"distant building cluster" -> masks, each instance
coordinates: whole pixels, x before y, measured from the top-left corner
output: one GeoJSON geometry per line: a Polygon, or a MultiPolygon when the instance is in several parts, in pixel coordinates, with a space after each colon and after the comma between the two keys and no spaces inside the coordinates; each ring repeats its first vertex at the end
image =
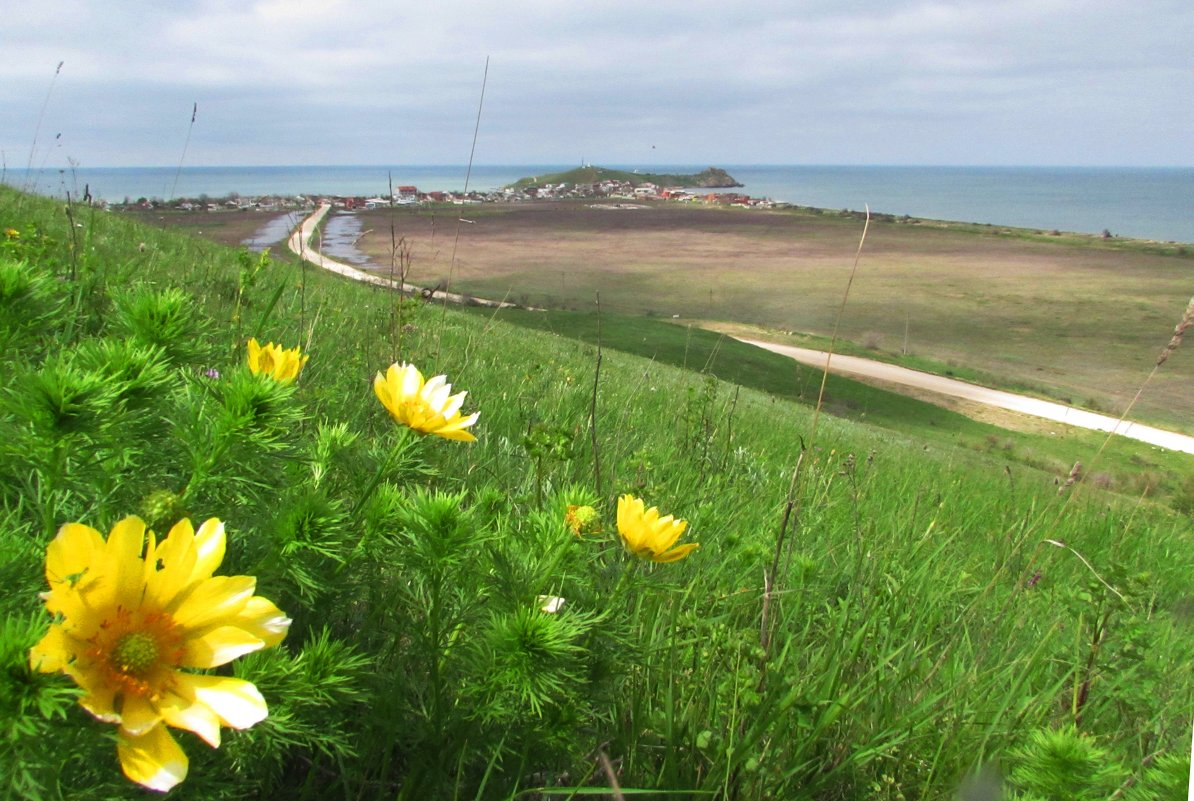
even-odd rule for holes
{"type": "Polygon", "coordinates": [[[170,209],[187,212],[259,211],[272,212],[311,208],[326,203],[348,210],[424,204],[448,204],[511,203],[531,201],[577,199],[597,199],[683,202],[759,208],[777,208],[789,205],[736,192],[724,192],[678,187],[661,187],[649,182],[636,183],[620,180],[605,180],[594,183],[546,183],[484,191],[421,191],[415,186],[397,186],[390,197],[306,195],[285,196],[269,195],[250,197],[233,194],[224,198],[212,199],[202,195],[197,198],[178,198],[167,201],[142,197],[110,205],[116,209],[170,209]]]}
{"type": "Polygon", "coordinates": [[[545,183],[518,188],[508,187],[500,192],[499,200],[510,201],[556,199],[581,199],[604,198],[619,200],[665,200],[763,208],[780,207],[788,204],[774,202],[766,198],[755,198],[739,192],[719,192],[681,187],[662,187],[650,182],[634,183],[624,180],[608,179],[592,183],[545,183]]]}

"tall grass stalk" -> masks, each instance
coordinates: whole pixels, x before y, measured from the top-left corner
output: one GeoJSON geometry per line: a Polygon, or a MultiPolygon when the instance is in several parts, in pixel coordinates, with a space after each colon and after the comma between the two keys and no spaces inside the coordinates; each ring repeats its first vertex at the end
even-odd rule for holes
{"type": "Polygon", "coordinates": [[[56,67],[37,117],[34,129],[34,133],[26,168],[24,188],[27,191],[32,191],[37,179],[32,169],[40,136],[41,129],[55,85],[64,65],[65,61],[59,61],[56,67]]]}
{"type": "MultiPolygon", "coordinates": [[[[772,600],[781,557],[790,525],[796,525],[799,520],[798,500],[800,492],[801,469],[806,451],[806,446],[802,438],[800,454],[792,471],[771,564],[764,576],[764,584],[761,617],[760,642],[766,659],[771,639],[768,629],[770,607],[772,600]]],[[[811,423],[808,447],[814,446],[816,442],[817,427],[823,407],[826,388],[830,371],[830,364],[840,325],[858,267],[870,222],[869,206],[867,206],[864,224],[849,277],[835,318],[833,330],[811,423]]]]}
{"type": "Polygon", "coordinates": [[[169,200],[175,198],[178,183],[189,146],[197,116],[197,101],[193,103],[192,113],[188,126],[182,149],[171,187],[166,199],[169,200]]]}
{"type": "MultiPolygon", "coordinates": [[[[474,129],[471,141],[464,186],[462,194],[467,198],[468,191],[479,132],[485,93],[487,85],[489,62],[488,55],[485,61],[480,94],[478,99],[474,129]]],[[[444,290],[445,294],[442,300],[442,310],[446,314],[448,303],[447,293],[453,291],[453,281],[462,226],[464,220],[462,207],[461,215],[457,215],[452,247],[449,259],[449,274],[444,290]]],[[[437,339],[437,362],[439,355],[439,344],[437,339]]],[[[441,316],[441,329],[443,324],[443,320],[441,316]]]]}

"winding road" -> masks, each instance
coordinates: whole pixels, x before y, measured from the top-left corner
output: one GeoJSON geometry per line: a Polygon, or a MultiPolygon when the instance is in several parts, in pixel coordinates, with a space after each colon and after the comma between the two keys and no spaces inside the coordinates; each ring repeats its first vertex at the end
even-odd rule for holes
{"type": "Polygon", "coordinates": [[[1167,449],[1194,454],[1194,437],[1151,427],[1127,420],[1123,420],[1048,401],[970,384],[962,381],[863,358],[837,354],[831,356],[827,352],[736,337],[740,341],[786,356],[801,363],[842,375],[873,379],[1025,414],[1077,427],[1114,433],[1167,449]]]}

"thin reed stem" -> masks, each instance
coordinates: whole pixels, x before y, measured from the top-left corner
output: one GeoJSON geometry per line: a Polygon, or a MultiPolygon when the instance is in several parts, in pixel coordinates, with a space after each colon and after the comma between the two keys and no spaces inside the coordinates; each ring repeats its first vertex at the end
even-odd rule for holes
{"type": "Polygon", "coordinates": [[[170,192],[167,197],[168,200],[174,198],[181,171],[186,155],[197,115],[197,101],[193,105],[193,109],[183,147],[170,192]]]}
{"type": "Polygon", "coordinates": [[[32,178],[32,167],[35,156],[41,128],[55,84],[65,62],[59,61],[52,78],[38,116],[26,169],[24,191],[31,191],[34,187],[34,182],[32,178]]]}
{"type": "MultiPolygon", "coordinates": [[[[1086,475],[1090,475],[1107,446],[1125,421],[1149,384],[1174,351],[1180,346],[1186,332],[1194,323],[1194,297],[1191,298],[1170,340],[1162,350],[1149,373],[1139,387],[1131,400],[1125,407],[1116,424],[1103,440],[1091,461],[1091,468],[1086,471],[1086,475]]],[[[1079,479],[1078,484],[1066,498],[1063,509],[1078,493],[1085,482],[1079,479]]]]}
{"type": "MultiPolygon", "coordinates": [[[[769,655],[770,635],[770,610],[771,600],[775,592],[778,569],[790,525],[794,519],[799,517],[799,488],[806,447],[802,439],[801,453],[793,470],[771,564],[765,573],[760,644],[764,652],[764,665],[769,655]]],[[[813,418],[808,447],[814,444],[828,378],[830,363],[836,343],[841,322],[857,270],[869,227],[870,218],[869,204],[866,208],[866,217],[850,275],[835,318],[831,339],[813,418]]]]}
{"type": "Polygon", "coordinates": [[[600,296],[598,291],[596,298],[598,316],[597,317],[597,354],[591,398],[589,419],[590,435],[593,454],[595,490],[599,498],[603,496],[602,490],[599,442],[597,432],[596,415],[597,397],[602,360],[602,342],[600,296]]]}
{"type": "MultiPolygon", "coordinates": [[[[487,55],[484,69],[480,96],[478,101],[476,118],[466,173],[463,194],[467,197],[478,136],[488,75],[489,58],[487,55]]],[[[449,261],[449,274],[444,290],[444,295],[441,310],[441,322],[440,331],[445,323],[448,300],[448,295],[451,291],[457,252],[460,237],[463,218],[458,216],[452,248],[449,261]]],[[[436,358],[438,362],[440,347],[440,332],[437,331],[436,358]]]]}

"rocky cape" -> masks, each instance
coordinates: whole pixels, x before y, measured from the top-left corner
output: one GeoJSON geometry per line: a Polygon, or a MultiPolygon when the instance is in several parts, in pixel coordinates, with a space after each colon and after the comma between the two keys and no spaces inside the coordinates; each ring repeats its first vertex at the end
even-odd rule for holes
{"type": "Polygon", "coordinates": [[[619,170],[594,166],[584,166],[569,171],[544,175],[525,177],[513,184],[514,189],[549,184],[559,185],[596,184],[606,181],[624,182],[636,186],[649,183],[661,187],[702,188],[731,188],[744,186],[724,170],[716,167],[710,167],[696,174],[664,174],[619,170]]]}

